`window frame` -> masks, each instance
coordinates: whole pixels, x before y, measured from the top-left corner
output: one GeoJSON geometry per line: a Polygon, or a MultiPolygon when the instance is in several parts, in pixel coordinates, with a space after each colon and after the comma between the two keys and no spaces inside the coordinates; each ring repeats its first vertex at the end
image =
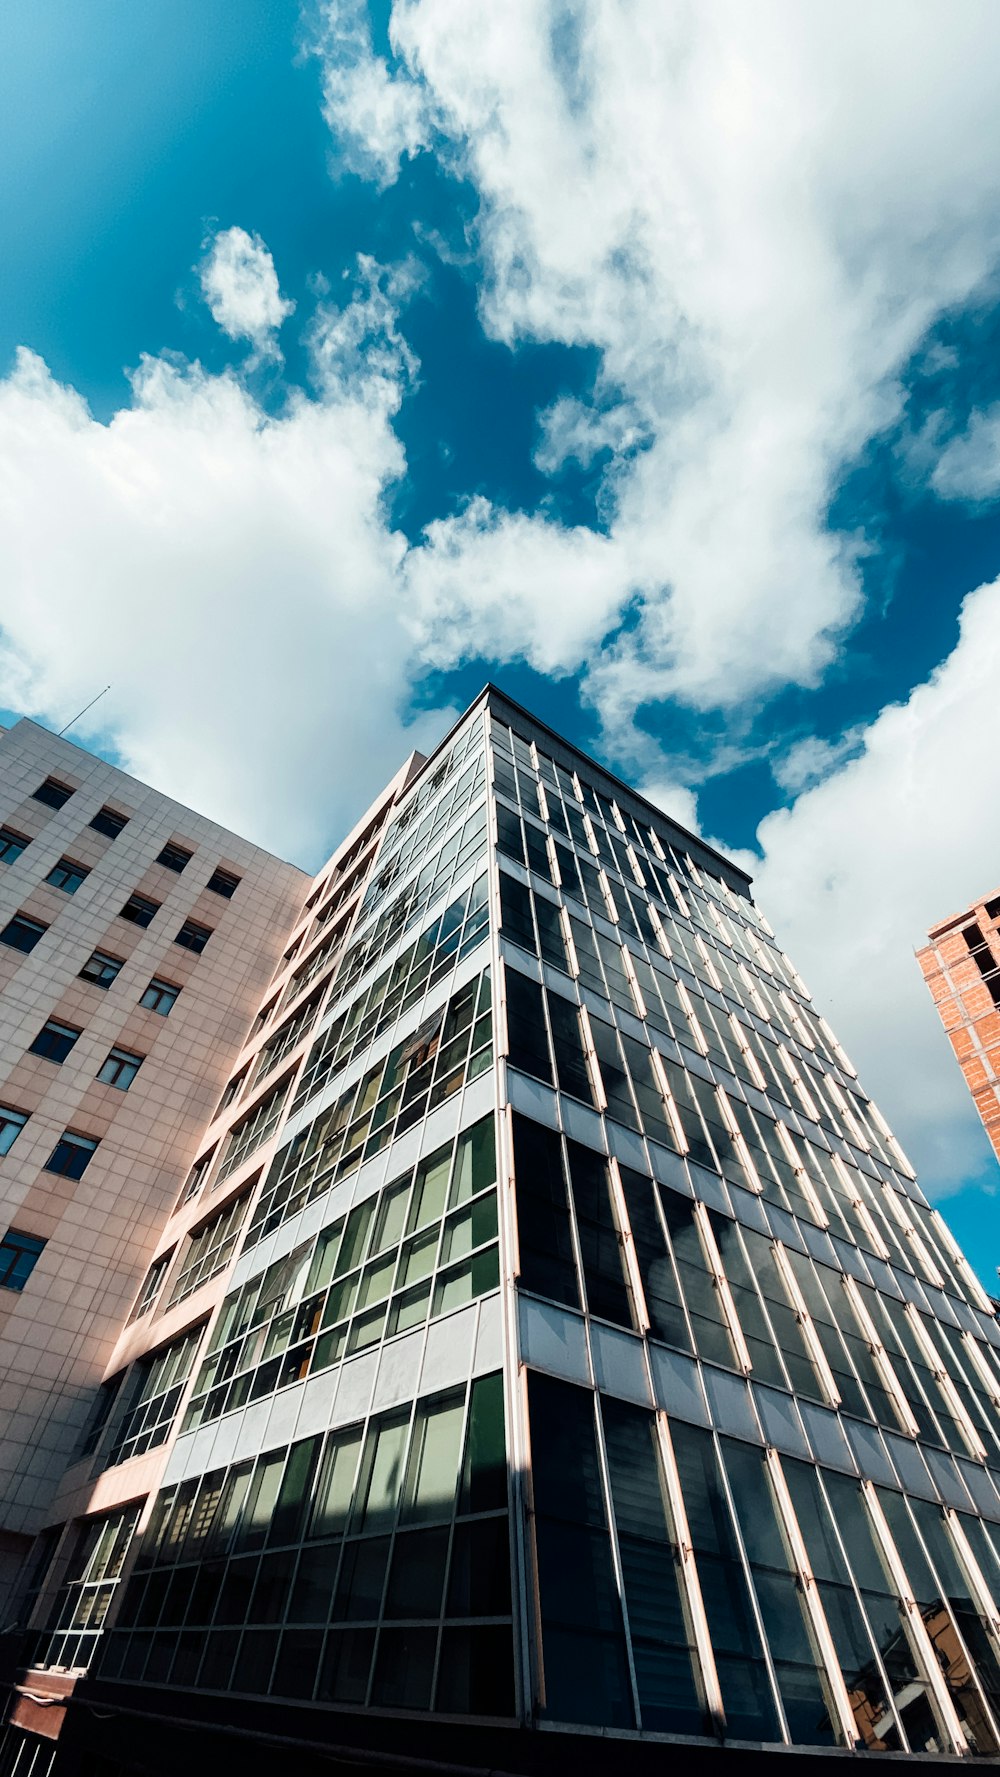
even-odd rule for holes
{"type": "Polygon", "coordinates": [[[72,1051],[78,1039],[83,1033],[83,1027],[74,1027],[54,1018],[49,1018],[45,1022],[28,1048],[26,1053],[38,1056],[56,1065],[62,1065],[72,1051]],[[60,1053],[52,1053],[40,1046],[45,1035],[58,1039],[53,1046],[58,1050],[65,1039],[69,1039],[60,1053]]]}
{"type": "Polygon", "coordinates": [[[97,986],[106,991],[111,987],[118,976],[127,959],[115,957],[113,954],[95,950],[87,960],[77,977],[97,986]],[[94,963],[97,958],[104,964],[115,964],[114,971],[109,978],[105,979],[100,976],[87,972],[89,965],[94,963]]]}
{"type": "Polygon", "coordinates": [[[67,1128],[60,1136],[49,1158],[42,1170],[57,1176],[66,1177],[78,1182],[83,1175],[100,1145],[100,1138],[93,1138],[67,1128]],[[76,1153],[85,1155],[79,1170],[75,1172],[71,1166],[56,1166],[52,1164],[62,1148],[66,1148],[67,1154],[76,1153]]]}
{"type": "Polygon", "coordinates": [[[23,1291],[47,1243],[45,1238],[31,1234],[10,1226],[0,1240],[0,1287],[19,1293],[23,1291]],[[19,1260],[25,1256],[31,1257],[31,1262],[20,1283],[10,1281],[15,1274],[19,1260]],[[11,1264],[3,1266],[3,1254],[5,1249],[11,1250],[15,1255],[11,1264]]]}
{"type": "Polygon", "coordinates": [[[206,947],[209,940],[213,934],[214,929],[203,925],[199,922],[191,919],[185,919],[181,927],[175,936],[173,942],[190,951],[194,954],[201,954],[206,947]],[[191,942],[190,938],[200,937],[201,942],[191,942]]]}
{"type": "Polygon", "coordinates": [[[89,827],[102,835],[112,840],[117,838],[129,822],[130,817],[119,813],[107,805],[102,805],[88,823],[89,827]],[[102,818],[105,824],[101,824],[102,818]]]}
{"type": "Polygon", "coordinates": [[[46,884],[69,895],[74,894],[90,874],[90,867],[63,855],[47,874],[44,880],[46,884]],[[58,873],[69,880],[55,880],[58,873]]]}
{"type": "Polygon", "coordinates": [[[150,1010],[157,1015],[165,1017],[169,1015],[177,1001],[182,989],[181,985],[170,982],[162,978],[152,977],[143,992],[138,1003],[140,1009],[150,1010]],[[164,992],[172,995],[165,1011],[160,1004],[147,1003],[147,998],[155,989],[161,997],[164,992]]]}
{"type": "Polygon", "coordinates": [[[179,875],[183,872],[194,857],[194,852],[173,841],[166,841],[154,861],[164,867],[179,875]]]}
{"type": "Polygon", "coordinates": [[[30,837],[19,833],[16,829],[2,825],[0,829],[0,862],[12,866],[32,842],[30,837]],[[15,847],[12,857],[8,854],[11,847],[15,847]]]}
{"type": "Polygon", "coordinates": [[[98,1082],[124,1092],[128,1090],[135,1079],[146,1057],[137,1053],[126,1050],[118,1045],[113,1045],[95,1077],[98,1082]],[[106,1077],[105,1072],[113,1063],[117,1067],[117,1072],[114,1078],[106,1077]],[[122,1084],[122,1074],[130,1068],[127,1078],[122,1084]]]}
{"type": "Polygon", "coordinates": [[[75,788],[50,775],[31,793],[31,798],[56,811],[64,807],[76,792],[75,788]],[[49,790],[48,795],[42,793],[49,790]]]}
{"type": "Polygon", "coordinates": [[[126,902],[117,915],[129,923],[137,925],[141,929],[148,929],[156,915],[162,909],[162,903],[133,891],[128,897],[126,902]],[[139,913],[145,915],[148,911],[148,917],[139,917],[139,913]]]}
{"type": "Polygon", "coordinates": [[[32,952],[49,928],[47,924],[17,910],[0,932],[0,942],[26,955],[32,952]],[[8,935],[18,927],[22,928],[32,940],[27,944],[20,942],[8,935]]]}

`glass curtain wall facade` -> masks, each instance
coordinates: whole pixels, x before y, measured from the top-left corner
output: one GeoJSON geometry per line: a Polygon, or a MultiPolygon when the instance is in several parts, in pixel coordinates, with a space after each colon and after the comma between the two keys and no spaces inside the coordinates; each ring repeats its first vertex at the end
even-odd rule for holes
{"type": "Polygon", "coordinates": [[[143,1352],[101,1391],[87,1454],[107,1509],[75,1524],[72,1550],[34,1616],[34,1670],[90,1664],[89,1693],[105,1708],[231,1724],[239,1699],[270,1699],[286,1735],[383,1745],[392,1721],[416,1723],[488,1728],[492,1762],[516,1769],[519,1728],[622,1735],[621,1749],[664,1735],[711,1745],[1000,1757],[1000,1335],[993,1307],[734,868],[490,688],[396,802],[356,886],[356,914],[325,934],[255,1021],[257,1049],[186,1188],[205,1213],[148,1274],[131,1326],[146,1326],[143,1352]],[[140,1460],[160,1464],[139,1505],[113,1479],[140,1460]],[[225,1267],[212,1307],[198,1317],[199,1289],[225,1267]]]}

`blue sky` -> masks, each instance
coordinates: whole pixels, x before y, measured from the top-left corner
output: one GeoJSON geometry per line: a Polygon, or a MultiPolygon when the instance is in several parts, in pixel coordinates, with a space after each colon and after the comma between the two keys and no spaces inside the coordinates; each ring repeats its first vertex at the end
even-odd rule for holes
{"type": "Polygon", "coordinates": [[[0,562],[5,562],[1,703],[60,726],[110,678],[112,689],[79,736],[183,798],[314,866],[411,744],[429,744],[488,676],[749,864],[766,911],[987,1279],[1000,1258],[996,1172],[911,959],[927,923],[1000,883],[993,649],[1000,653],[1000,332],[996,93],[1000,20],[976,3],[906,33],[906,9],[842,8],[836,28],[784,5],[698,7],[621,4],[514,0],[501,21],[426,0],[405,7],[211,0],[39,0],[0,21],[0,562]],[[246,231],[252,289],[234,284],[232,230],[246,231]]]}

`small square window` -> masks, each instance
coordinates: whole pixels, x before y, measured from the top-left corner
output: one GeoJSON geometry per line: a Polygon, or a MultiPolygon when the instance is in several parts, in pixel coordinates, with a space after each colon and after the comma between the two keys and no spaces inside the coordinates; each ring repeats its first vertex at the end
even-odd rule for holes
{"type": "Polygon", "coordinates": [[[989,919],[993,921],[1000,919],[1000,899],[995,899],[985,904],[985,911],[989,919]]]}
{"type": "Polygon", "coordinates": [[[139,1001],[140,1006],[165,1016],[169,1014],[181,990],[178,986],[165,981],[153,978],[139,1001]]]}
{"type": "Polygon", "coordinates": [[[18,1291],[22,1290],[46,1244],[44,1239],[26,1234],[12,1228],[8,1230],[0,1244],[0,1287],[18,1291]]]}
{"type": "Polygon", "coordinates": [[[55,1063],[61,1064],[69,1054],[81,1033],[81,1028],[69,1026],[55,1020],[48,1020],[30,1046],[28,1052],[41,1056],[55,1063]]]}
{"type": "Polygon", "coordinates": [[[46,925],[18,912],[0,932],[0,942],[26,953],[31,952],[47,929],[46,925]]]}
{"type": "Polygon", "coordinates": [[[218,867],[209,880],[207,886],[209,890],[227,899],[232,897],[242,878],[218,867]]]}
{"type": "Polygon", "coordinates": [[[0,1158],[8,1153],[28,1119],[27,1115],[11,1108],[0,1106],[0,1158]]]}
{"type": "Polygon", "coordinates": [[[121,911],[119,916],[142,927],[148,927],[162,904],[138,894],[132,894],[121,911]]]}
{"type": "Polygon", "coordinates": [[[13,864],[31,842],[29,838],[18,833],[14,830],[6,827],[0,827],[0,863],[13,864]]]}
{"type": "Polygon", "coordinates": [[[128,823],[129,817],[119,813],[107,806],[103,806],[94,816],[89,823],[90,827],[103,835],[113,839],[117,837],[128,823]]]}
{"type": "Polygon", "coordinates": [[[34,799],[54,809],[61,809],[75,792],[73,788],[52,777],[47,777],[32,794],[34,799]]]}
{"type": "Polygon", "coordinates": [[[99,1144],[97,1140],[67,1130],[61,1137],[46,1164],[44,1170],[76,1180],[82,1176],[99,1144]]]}
{"type": "Polygon", "coordinates": [[[109,988],[123,966],[124,959],[96,950],[88,959],[79,973],[80,977],[105,989],[109,988]]]}
{"type": "Polygon", "coordinates": [[[171,843],[167,843],[158,855],[156,861],[176,873],[181,873],[191,860],[193,853],[178,845],[171,843]]]}
{"type": "Polygon", "coordinates": [[[176,935],[174,942],[195,952],[202,952],[212,934],[212,929],[190,920],[186,920],[176,935]]]}
{"type": "Polygon", "coordinates": [[[47,883],[69,894],[74,894],[90,872],[89,868],[64,857],[54,866],[45,879],[47,883]]]}
{"type": "Polygon", "coordinates": [[[96,1077],[102,1083],[113,1086],[123,1091],[127,1090],[135,1078],[143,1061],[144,1057],[116,1047],[111,1050],[96,1077]]]}

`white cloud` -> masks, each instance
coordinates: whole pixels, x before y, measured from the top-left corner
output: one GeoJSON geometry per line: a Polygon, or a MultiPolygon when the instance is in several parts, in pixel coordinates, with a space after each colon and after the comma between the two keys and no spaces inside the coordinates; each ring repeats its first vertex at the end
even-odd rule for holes
{"type": "Polygon", "coordinates": [[[339,0],[337,5],[324,9],[313,49],[323,60],[324,115],[340,142],[347,166],[386,185],[392,182],[401,159],[410,158],[428,144],[430,133],[426,94],[404,73],[390,73],[386,60],[374,54],[366,0],[339,0]]]}
{"type": "Polygon", "coordinates": [[[216,233],[200,268],[202,292],[215,321],[231,339],[250,341],[261,358],[277,355],[276,334],[295,307],[294,301],[282,297],[272,255],[259,235],[252,236],[239,226],[216,233]]]}
{"type": "Polygon", "coordinates": [[[534,453],[535,464],[544,474],[554,474],[571,462],[587,468],[601,451],[608,450],[620,457],[643,442],[645,435],[632,410],[624,404],[600,411],[576,398],[563,396],[539,415],[540,438],[534,453]]]}
{"type": "Polygon", "coordinates": [[[368,265],[357,302],[323,314],[321,352],[329,372],[319,401],[293,391],[284,414],[269,416],[234,374],[209,375],[197,364],[146,358],[133,379],[133,399],[105,425],[95,420],[77,393],[55,382],[40,359],[26,351],[0,386],[0,557],[4,564],[2,701],[59,726],[110,679],[111,693],[74,732],[85,742],[106,723],[126,767],[191,805],[299,861],[318,860],[412,748],[439,736],[449,712],[431,713],[411,727],[402,720],[412,679],[411,642],[399,616],[398,573],[405,542],[385,525],[384,498],[406,465],[391,422],[391,376],[412,373],[393,343],[397,323],[390,302],[372,307],[372,281],[385,291],[387,279],[368,265]],[[370,379],[329,345],[363,333],[373,347],[370,379]]]}
{"type": "MultiPolygon", "coordinates": [[[[551,469],[601,436],[605,410],[624,404],[651,447],[609,466],[600,549],[540,518],[517,523],[518,549],[529,560],[535,536],[543,565],[532,601],[518,595],[517,648],[535,665],[587,666],[594,630],[612,627],[627,602],[641,617],[602,668],[600,699],[621,716],[645,698],[682,697],[701,707],[735,705],[791,682],[814,685],[828,667],[859,605],[858,538],[831,536],[825,515],[843,469],[900,411],[899,373],[941,312],[966,299],[992,265],[1000,245],[1000,111],[994,102],[1000,65],[1000,16],[987,2],[914,13],[902,0],[828,8],[722,0],[664,6],[653,0],[583,0],[577,8],[520,0],[490,10],[449,0],[394,0],[390,27],[396,70],[372,55],[358,6],[330,3],[327,54],[328,113],[342,149],[375,158],[382,179],[415,144],[429,142],[477,188],[483,321],[500,340],[553,340],[599,350],[595,416],[562,409],[538,460],[551,469]],[[587,554],[586,618],[562,595],[587,554]],[[381,113],[365,100],[374,81],[386,102],[381,113]]],[[[431,531],[418,577],[439,653],[453,599],[461,648],[501,655],[512,647],[512,616],[495,589],[511,557],[511,523],[483,502],[431,531]]]]}
{"type": "Polygon", "coordinates": [[[965,599],[958,644],[943,665],[903,703],[887,707],[865,731],[863,751],[803,794],[791,809],[771,814],[758,831],[766,860],[756,867],[754,893],[872,1093],[907,1147],[926,1187],[945,1192],[991,1161],[973,1104],[913,955],[932,925],[1000,885],[1000,852],[993,810],[1000,801],[1000,749],[994,743],[1000,669],[1000,580],[981,587],[965,599]]]}
{"type": "Polygon", "coordinates": [[[818,736],[806,736],[795,742],[783,756],[775,757],[771,762],[772,775],[781,789],[795,795],[818,784],[845,761],[855,755],[863,745],[864,728],[856,725],[835,740],[827,740],[818,736]]]}
{"type": "Polygon", "coordinates": [[[936,494],[944,500],[962,500],[974,503],[995,499],[1000,492],[1000,404],[986,410],[973,412],[965,432],[951,439],[941,452],[933,469],[931,484],[936,494]]]}

